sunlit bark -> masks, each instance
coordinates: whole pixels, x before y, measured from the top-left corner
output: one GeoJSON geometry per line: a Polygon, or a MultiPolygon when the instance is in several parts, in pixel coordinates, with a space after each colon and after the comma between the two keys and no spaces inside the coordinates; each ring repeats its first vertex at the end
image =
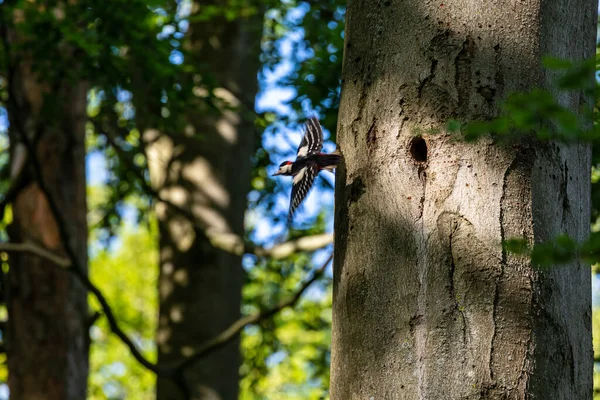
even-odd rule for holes
{"type": "MultiPolygon", "coordinates": [[[[345,158],[345,167],[337,171],[331,399],[585,399],[591,397],[592,373],[590,267],[579,263],[540,272],[526,258],[509,254],[501,247],[501,241],[518,236],[534,244],[564,232],[581,241],[589,232],[590,147],[528,142],[513,146],[499,146],[489,137],[470,145],[448,135],[444,127],[449,119],[471,120],[496,116],[499,102],[512,92],[550,84],[550,78],[540,66],[545,54],[579,60],[594,56],[596,3],[590,0],[425,2],[392,0],[375,2],[350,1],[348,6],[342,94],[337,140],[345,158]]],[[[561,95],[561,101],[576,110],[587,101],[578,91],[561,95]]]]}

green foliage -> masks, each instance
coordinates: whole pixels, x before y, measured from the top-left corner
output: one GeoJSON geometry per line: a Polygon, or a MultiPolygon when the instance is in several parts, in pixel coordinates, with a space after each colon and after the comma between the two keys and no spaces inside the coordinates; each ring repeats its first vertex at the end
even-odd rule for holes
{"type": "Polygon", "coordinates": [[[446,128],[450,132],[457,132],[462,131],[464,140],[473,141],[490,134],[498,140],[520,140],[524,137],[535,137],[541,140],[554,140],[570,143],[585,141],[597,141],[600,137],[596,123],[593,123],[594,114],[591,107],[584,105],[579,110],[572,110],[570,104],[566,104],[561,94],[566,94],[571,91],[579,91],[589,98],[593,98],[596,85],[592,80],[599,58],[578,63],[546,57],[544,61],[545,66],[554,70],[549,72],[556,76],[555,91],[545,90],[537,88],[525,93],[514,93],[502,104],[500,116],[487,121],[472,121],[462,126],[459,121],[453,120],[448,122],[446,128]]]}
{"type": "Polygon", "coordinates": [[[581,251],[585,246],[579,247],[575,241],[567,235],[563,234],[542,243],[537,244],[532,250],[531,254],[532,262],[542,266],[548,266],[564,264],[574,260],[579,254],[583,259],[584,255],[581,251]]]}
{"type": "Polygon", "coordinates": [[[266,324],[246,330],[243,337],[242,346],[245,352],[246,360],[242,368],[241,400],[268,399],[322,399],[326,397],[329,377],[329,356],[331,321],[331,289],[318,296],[322,299],[306,299],[294,310],[285,310],[277,316],[272,324],[266,324]],[[260,352],[265,348],[268,352],[260,352]]]}
{"type": "MultiPolygon", "coordinates": [[[[337,0],[311,2],[227,0],[182,13],[182,2],[162,0],[108,0],[100,3],[89,0],[38,3],[25,0],[4,0],[2,17],[17,15],[16,19],[6,18],[1,21],[17,33],[21,40],[10,49],[22,61],[28,61],[50,87],[66,82],[86,81],[90,86],[87,111],[88,118],[86,144],[89,152],[99,152],[106,158],[109,174],[105,187],[88,187],[90,235],[90,272],[92,281],[103,291],[125,330],[151,359],[155,358],[154,334],[156,329],[157,231],[150,209],[151,201],[138,180],[107,140],[103,133],[110,133],[125,155],[143,170],[147,167],[140,133],[150,126],[172,135],[181,133],[186,121],[182,116],[192,110],[207,114],[218,113],[232,107],[213,94],[219,83],[200,55],[190,52],[186,45],[186,23],[220,17],[229,20],[249,16],[269,7],[262,58],[268,68],[284,59],[278,44],[288,32],[304,30],[304,36],[290,54],[294,72],[280,82],[297,88],[298,97],[291,102],[296,120],[303,119],[304,109],[313,108],[322,115],[323,125],[335,135],[343,43],[344,2],[337,0]],[[122,215],[125,207],[138,209],[138,219],[133,226],[123,224],[122,215]],[[308,11],[301,20],[288,16],[297,5],[308,11]],[[174,53],[184,59],[183,63],[172,62],[174,53]]],[[[331,313],[331,288],[327,279],[299,303],[298,311],[288,310],[271,320],[247,329],[243,335],[242,397],[246,399],[317,399],[326,396],[328,386],[331,313]]],[[[90,388],[90,399],[153,399],[155,376],[139,366],[119,340],[113,336],[101,315],[92,328],[90,388]]],[[[294,291],[313,266],[311,255],[302,253],[281,261],[253,260],[244,292],[244,313],[252,312],[276,303],[294,291]]],[[[259,206],[264,194],[274,193],[276,188],[265,169],[271,162],[269,153],[260,147],[255,154],[252,187],[263,196],[251,204],[251,209],[259,206]]],[[[256,117],[257,136],[266,126],[286,119],[267,112],[256,117]]],[[[5,78],[9,66],[2,50],[0,54],[0,101],[6,101],[5,78]]],[[[320,214],[314,227],[306,231],[292,231],[291,238],[324,231],[324,214],[320,214]]],[[[49,97],[44,114],[49,122],[55,121],[56,108],[65,103],[49,97]]],[[[6,152],[0,152],[1,166],[8,167],[6,152]]],[[[4,167],[0,175],[0,186],[7,182],[4,167]]],[[[92,310],[98,310],[100,306],[91,300],[92,310]]],[[[2,136],[0,148],[7,143],[2,136]]]]}
{"type": "MultiPolygon", "coordinates": [[[[26,0],[4,1],[4,15],[16,15],[20,18],[0,21],[16,29],[22,39],[11,51],[25,56],[50,85],[61,80],[85,80],[90,83],[88,117],[98,124],[88,124],[87,149],[105,154],[110,172],[106,188],[89,188],[91,237],[90,271],[92,280],[104,291],[120,322],[152,360],[156,351],[153,342],[156,327],[157,237],[156,226],[148,210],[151,203],[137,179],[101,134],[109,129],[124,152],[142,169],[147,167],[139,132],[150,126],[172,134],[181,132],[185,121],[180,117],[192,107],[206,113],[218,113],[230,107],[213,94],[219,83],[202,62],[202,55],[187,52],[185,44],[186,22],[223,18],[230,20],[250,16],[267,7],[261,59],[266,69],[286,60],[292,63],[292,72],[278,83],[295,88],[297,95],[290,103],[293,112],[289,118],[268,113],[256,117],[257,133],[272,123],[301,121],[306,110],[317,110],[325,127],[335,136],[339,101],[345,6],[342,0],[259,2],[232,0],[207,5],[182,16],[179,2],[160,0],[80,0],[52,6],[26,0]],[[140,210],[136,226],[123,226],[121,209],[127,204],[140,210]],[[283,54],[279,44],[292,32],[302,35],[288,54],[283,54]],[[181,64],[170,62],[171,55],[178,54],[187,62],[181,64]],[[100,249],[112,243],[115,236],[119,239],[116,248],[100,249]],[[301,18],[295,17],[297,6],[306,11],[301,18]]],[[[286,310],[271,320],[246,329],[243,334],[242,399],[319,399],[327,397],[331,316],[331,282],[326,280],[308,294],[295,310],[286,310]]],[[[491,134],[500,141],[525,136],[571,142],[585,140],[597,143],[598,106],[592,112],[572,112],[554,93],[581,89],[589,96],[597,87],[588,85],[592,73],[599,68],[593,62],[579,64],[548,58],[544,63],[557,78],[556,92],[538,90],[510,96],[498,118],[465,124],[450,120],[447,130],[461,133],[469,141],[491,134]]],[[[90,395],[91,399],[153,399],[155,376],[140,367],[120,341],[111,335],[103,317],[92,328],[90,395]]],[[[285,260],[252,260],[244,290],[244,313],[256,312],[289,296],[314,265],[309,254],[299,253],[285,260]]],[[[590,262],[599,262],[600,239],[598,218],[600,206],[600,152],[595,151],[592,177],[595,232],[584,244],[562,236],[530,248],[526,242],[518,239],[505,242],[506,251],[531,256],[534,262],[543,266],[566,263],[579,256],[590,262]]],[[[273,204],[276,187],[265,170],[271,162],[269,152],[260,147],[255,154],[252,187],[260,196],[249,204],[252,210],[273,204]]],[[[7,61],[0,51],[0,101],[6,101],[5,80],[7,61]]],[[[292,238],[323,231],[323,213],[311,231],[291,231],[292,238]]],[[[6,188],[6,167],[0,171],[0,193],[6,188]]],[[[46,102],[49,115],[61,102],[46,102]]],[[[0,165],[7,167],[6,152],[0,151],[0,165]]],[[[600,329],[600,315],[594,313],[594,330],[600,329]]],[[[594,334],[594,347],[598,352],[600,336],[594,334]]],[[[0,136],[0,150],[6,149],[6,141],[0,136]]],[[[0,369],[0,381],[5,377],[6,369],[0,369]]]]}
{"type": "MultiPolygon", "coordinates": [[[[191,95],[191,80],[183,76],[184,66],[171,62],[173,53],[183,54],[180,41],[184,35],[179,2],[168,0],[108,0],[101,3],[89,0],[44,3],[22,0],[5,0],[2,6],[2,22],[20,38],[0,53],[0,92],[4,94],[4,88],[10,66],[16,62],[27,62],[50,89],[68,82],[84,81],[91,87],[87,114],[100,126],[87,126],[89,151],[102,151],[107,158],[110,171],[106,202],[101,204],[103,216],[98,222],[106,242],[112,237],[119,225],[123,198],[143,193],[137,181],[100,134],[108,130],[124,148],[145,167],[142,143],[132,139],[138,125],[155,127],[169,133],[180,131],[183,123],[180,116],[191,95]],[[143,98],[148,104],[136,110],[134,102],[143,98]],[[8,49],[13,59],[10,63],[4,55],[8,49]]],[[[49,97],[44,103],[43,115],[46,124],[58,123],[56,108],[63,106],[63,100],[49,97]]],[[[150,201],[143,201],[138,204],[141,210],[140,215],[145,215],[150,201]]],[[[49,90],[47,96],[62,95],[49,90]]],[[[231,0],[240,6],[248,2],[231,0]]]]}
{"type": "MultiPolygon", "coordinates": [[[[122,225],[119,231],[119,244],[111,250],[105,249],[94,251],[93,247],[90,261],[90,276],[92,281],[102,289],[112,307],[116,317],[127,333],[144,352],[149,359],[156,361],[156,350],[154,340],[157,321],[158,294],[156,290],[158,275],[158,243],[156,222],[135,227],[122,225]]],[[[155,375],[141,367],[118,338],[112,334],[106,321],[102,316],[90,330],[91,340],[89,397],[93,400],[110,399],[154,399],[155,375]]],[[[102,197],[92,192],[90,199],[90,208],[94,208],[96,201],[102,201],[102,197]]],[[[96,301],[90,295],[90,303],[93,310],[101,310],[96,301]]]]}
{"type": "Polygon", "coordinates": [[[504,250],[511,253],[520,255],[527,254],[530,250],[527,240],[521,239],[512,238],[507,240],[503,244],[504,250]]]}
{"type": "Polygon", "coordinates": [[[345,1],[337,0],[319,0],[310,2],[298,1],[286,1],[267,12],[265,27],[262,59],[265,67],[270,68],[284,60],[291,61],[293,70],[289,75],[280,80],[280,84],[293,87],[298,93],[289,103],[294,113],[291,121],[303,120],[306,110],[313,109],[321,115],[321,124],[335,136],[341,81],[341,72],[345,19],[345,1]],[[301,39],[294,43],[290,54],[282,54],[279,45],[284,37],[291,32],[302,34],[301,39]],[[307,11],[302,18],[295,18],[297,7],[307,11]]]}
{"type": "MultiPolygon", "coordinates": [[[[242,339],[242,345],[244,360],[241,370],[242,379],[241,384],[243,400],[264,399],[322,399],[327,394],[329,371],[329,356],[331,321],[331,291],[330,282],[326,281],[312,287],[294,310],[286,309],[270,320],[245,330],[242,339]]],[[[249,271],[249,280],[244,289],[244,312],[257,312],[260,307],[274,304],[290,296],[309,273],[310,257],[306,254],[298,254],[285,261],[264,260],[249,271]]]]}
{"type": "Polygon", "coordinates": [[[595,93],[599,82],[591,78],[600,66],[600,56],[596,58],[577,63],[554,58],[544,58],[544,66],[549,69],[548,74],[555,74],[555,91],[535,89],[529,92],[513,94],[503,103],[499,117],[484,121],[471,121],[467,125],[453,119],[446,124],[447,131],[451,133],[461,133],[464,140],[473,141],[485,136],[490,135],[500,142],[520,141],[528,138],[545,141],[551,140],[568,143],[576,143],[587,142],[593,144],[592,191],[592,220],[595,228],[589,239],[580,243],[565,235],[561,235],[532,247],[524,240],[517,238],[510,238],[504,244],[505,250],[517,254],[528,254],[536,265],[543,266],[566,264],[578,258],[590,263],[600,263],[600,223],[598,219],[600,206],[600,175],[598,171],[600,160],[597,147],[600,143],[600,133],[598,129],[598,106],[595,93]],[[572,91],[580,91],[588,98],[596,101],[593,106],[589,104],[582,104],[581,109],[573,111],[570,104],[565,104],[564,95],[572,91]]]}
{"type": "MultiPolygon", "coordinates": [[[[594,359],[596,366],[600,360],[600,307],[595,307],[592,311],[592,334],[594,354],[594,359]]],[[[594,370],[594,377],[593,384],[594,400],[600,400],[600,372],[595,365],[594,370]]]]}
{"type": "MultiPolygon", "coordinates": [[[[282,114],[266,113],[257,121],[259,125],[270,126],[267,131],[277,130],[279,124],[292,128],[301,129],[300,125],[307,115],[317,113],[323,126],[330,134],[329,141],[335,141],[340,90],[345,16],[345,2],[340,0],[320,0],[311,2],[292,0],[271,3],[265,14],[261,59],[263,66],[262,77],[282,64],[291,66],[291,71],[277,81],[277,85],[292,88],[296,94],[287,104],[291,110],[282,114]],[[291,49],[283,45],[291,43],[291,49]]],[[[277,194],[281,189],[266,172],[266,168],[272,164],[270,149],[259,148],[254,158],[253,181],[253,190],[250,197],[249,210],[260,209],[273,210],[277,199],[277,194]]],[[[282,221],[286,216],[278,215],[272,220],[276,223],[282,221]]],[[[316,179],[317,186],[322,185],[326,180],[316,179]]],[[[334,189],[323,185],[322,190],[334,189]]]]}
{"type": "MultiPolygon", "coordinates": [[[[556,84],[552,91],[548,90],[535,89],[527,93],[515,93],[508,98],[503,105],[499,117],[486,121],[473,121],[465,124],[454,120],[448,122],[446,128],[449,133],[460,134],[466,141],[474,141],[484,136],[492,136],[497,142],[507,142],[525,140],[557,141],[569,144],[580,143],[588,143],[592,145],[592,169],[591,173],[592,203],[591,233],[589,238],[582,242],[578,242],[564,233],[534,246],[525,239],[511,238],[503,243],[504,250],[511,253],[530,257],[533,264],[545,268],[568,264],[578,260],[592,264],[593,279],[597,282],[600,271],[600,159],[599,104],[597,94],[599,82],[597,75],[600,70],[600,58],[597,53],[595,59],[574,63],[570,61],[547,57],[544,61],[548,76],[555,77],[556,84]],[[582,104],[580,109],[572,110],[565,97],[572,91],[581,92],[591,102],[582,104]],[[595,73],[597,79],[592,79],[595,73]]],[[[594,380],[594,399],[600,399],[600,372],[597,366],[600,361],[600,310],[597,306],[593,309],[592,318],[593,340],[595,357],[594,380]]]]}
{"type": "Polygon", "coordinates": [[[530,256],[533,263],[538,266],[545,267],[568,264],[577,259],[580,259],[587,263],[594,264],[600,262],[600,232],[593,231],[588,239],[579,243],[567,235],[563,234],[546,241],[539,243],[532,247],[523,239],[512,238],[504,242],[504,248],[513,254],[526,255],[530,256]]]}
{"type": "MultiPolygon", "coordinates": [[[[224,0],[226,1],[216,2],[213,4],[202,4],[198,9],[189,19],[190,22],[207,21],[220,17],[224,18],[228,21],[232,21],[238,18],[246,18],[261,12],[260,8],[262,5],[259,1],[243,0],[224,0]]],[[[270,1],[266,1],[263,3],[273,3],[270,1]]]]}
{"type": "Polygon", "coordinates": [[[588,263],[595,263],[600,261],[600,254],[597,252],[600,247],[600,233],[594,231],[588,240],[578,243],[567,235],[560,235],[531,247],[526,240],[513,238],[504,242],[504,248],[510,253],[529,256],[534,264],[543,267],[547,267],[571,263],[574,259],[581,259],[588,263]]]}
{"type": "MultiPolygon", "coordinates": [[[[324,399],[328,393],[329,381],[329,363],[331,335],[331,280],[323,278],[311,287],[294,309],[288,309],[261,324],[245,329],[242,336],[242,351],[244,359],[241,369],[241,400],[272,399],[324,399]]],[[[259,259],[249,256],[252,260],[243,291],[243,310],[245,314],[257,312],[289,298],[317,265],[312,261],[312,253],[298,252],[283,260],[259,259]]],[[[323,232],[325,224],[324,215],[322,212],[313,226],[307,230],[291,230],[289,239],[293,239],[323,232]]]]}

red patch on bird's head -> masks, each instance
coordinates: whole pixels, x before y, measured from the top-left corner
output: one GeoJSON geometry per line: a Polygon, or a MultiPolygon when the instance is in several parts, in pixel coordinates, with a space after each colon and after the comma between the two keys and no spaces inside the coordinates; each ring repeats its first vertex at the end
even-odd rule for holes
{"type": "Polygon", "coordinates": [[[281,163],[280,166],[281,167],[285,166],[286,165],[290,165],[293,163],[290,161],[285,161],[281,163]]]}

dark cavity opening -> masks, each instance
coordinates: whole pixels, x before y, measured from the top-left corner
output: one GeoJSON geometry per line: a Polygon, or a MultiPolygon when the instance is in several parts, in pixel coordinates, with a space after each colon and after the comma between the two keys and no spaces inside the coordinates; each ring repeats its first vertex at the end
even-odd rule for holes
{"type": "Polygon", "coordinates": [[[414,160],[418,162],[423,162],[427,161],[427,153],[428,151],[426,141],[421,137],[417,137],[411,140],[410,147],[410,153],[414,160]]]}

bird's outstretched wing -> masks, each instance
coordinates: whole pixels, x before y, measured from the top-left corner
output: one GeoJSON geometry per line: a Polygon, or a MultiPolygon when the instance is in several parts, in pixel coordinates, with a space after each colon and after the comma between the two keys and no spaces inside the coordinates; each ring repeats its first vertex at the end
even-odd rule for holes
{"type": "Polygon", "coordinates": [[[305,134],[299,146],[297,153],[297,158],[303,157],[320,152],[322,148],[323,144],[323,136],[322,129],[319,122],[317,118],[312,117],[307,120],[305,127],[305,134]]]}
{"type": "Polygon", "coordinates": [[[311,187],[319,170],[317,165],[313,162],[309,162],[294,176],[293,181],[288,218],[288,223],[291,223],[294,212],[304,199],[311,187]]]}

